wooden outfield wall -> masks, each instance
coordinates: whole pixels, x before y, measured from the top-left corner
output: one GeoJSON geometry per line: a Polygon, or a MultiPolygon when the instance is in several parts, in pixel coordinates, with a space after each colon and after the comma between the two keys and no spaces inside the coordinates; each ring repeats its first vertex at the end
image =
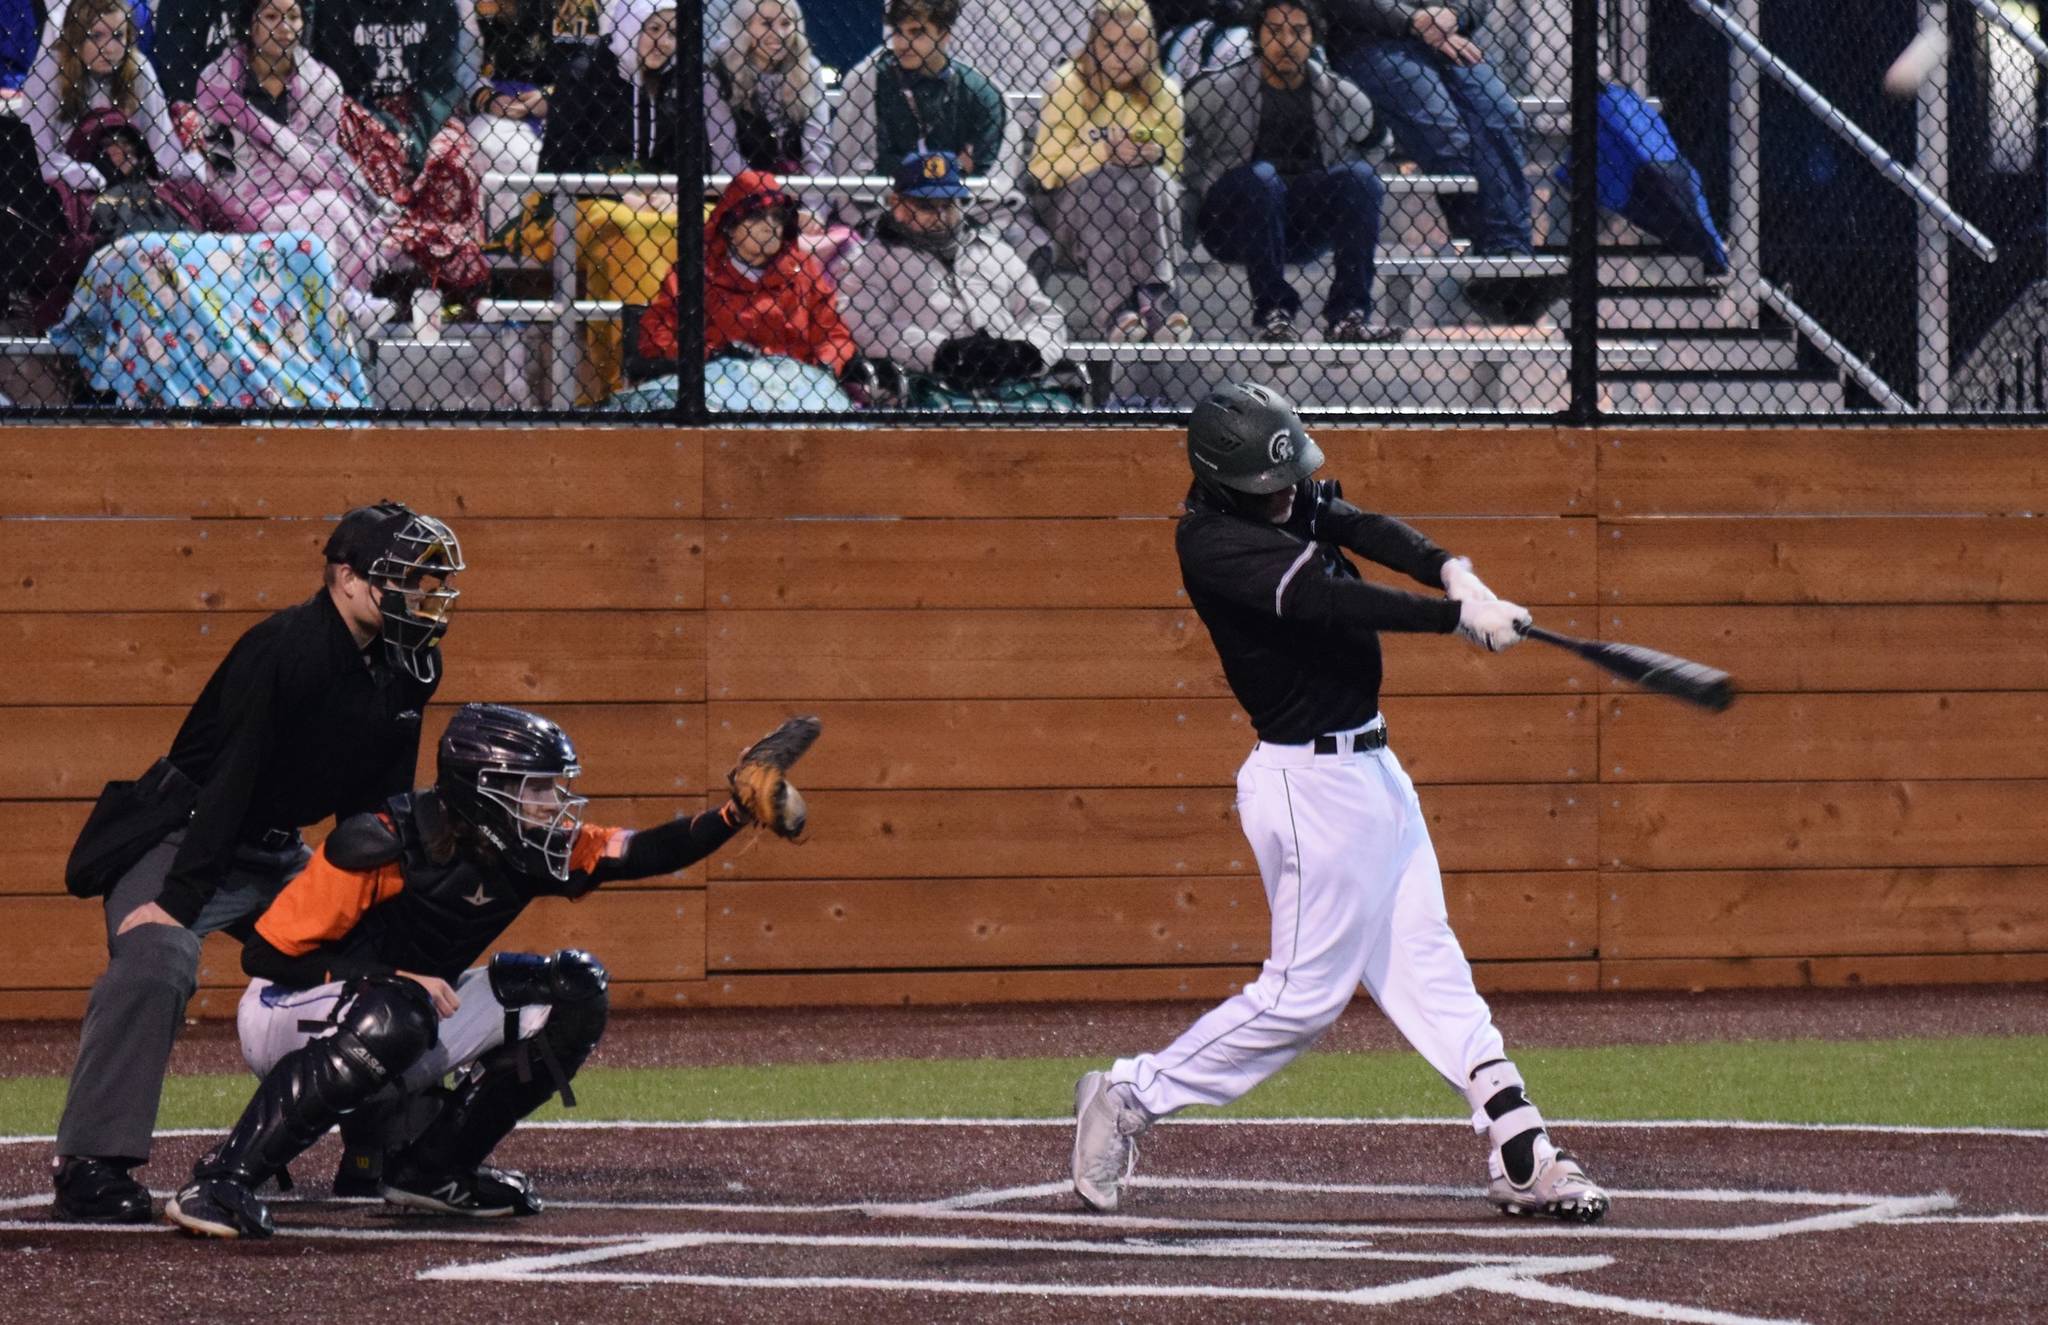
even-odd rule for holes
{"type": "MultiPolygon", "coordinates": [[[[99,907],[63,895],[62,856],[100,783],[146,766],[237,631],[316,587],[319,546],[340,509],[391,495],[451,520],[470,555],[442,699],[525,703],[564,721],[584,754],[596,818],[636,823],[701,806],[739,746],[791,710],[821,712],[827,734],[801,770],[813,807],[813,840],[729,850],[679,876],[534,908],[507,942],[597,949],[625,1002],[641,1006],[1217,996],[1247,977],[1265,952],[1265,904],[1230,807],[1233,772],[1251,738],[1178,584],[1170,518],[1187,482],[1179,437],[1167,432],[251,430],[0,430],[0,1016],[76,1015],[104,954],[99,907]]],[[[1720,718],[1624,691],[1560,652],[1531,645],[1493,658],[1449,638],[1388,638],[1386,706],[1395,748],[1421,785],[1454,917],[1487,989],[1593,989],[2048,979],[2048,525],[2031,515],[2048,491],[2048,436],[2011,432],[1438,430],[1325,433],[1330,469],[1356,501],[1412,519],[1548,625],[1655,645],[1729,667],[1750,693],[1720,718]]],[[[235,951],[219,937],[207,944],[198,1014],[229,1015],[240,981],[235,951]]]]}

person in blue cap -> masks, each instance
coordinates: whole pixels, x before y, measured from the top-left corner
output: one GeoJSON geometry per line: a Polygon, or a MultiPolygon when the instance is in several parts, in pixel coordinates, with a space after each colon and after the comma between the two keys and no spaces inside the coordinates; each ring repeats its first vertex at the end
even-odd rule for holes
{"type": "Polygon", "coordinates": [[[1063,317],[1030,273],[1023,258],[991,229],[967,221],[965,207],[971,195],[957,157],[944,151],[905,155],[894,171],[886,211],[873,222],[872,233],[840,277],[839,309],[864,356],[871,362],[886,361],[900,371],[931,374],[969,391],[1036,378],[1063,357],[1067,343],[1063,317]]]}

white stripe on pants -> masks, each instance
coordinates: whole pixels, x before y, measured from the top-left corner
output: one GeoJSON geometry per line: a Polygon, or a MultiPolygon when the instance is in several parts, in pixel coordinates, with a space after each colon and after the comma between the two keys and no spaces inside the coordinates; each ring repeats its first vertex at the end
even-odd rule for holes
{"type": "Polygon", "coordinates": [[[1259,744],[1239,771],[1237,809],[1261,871],[1272,914],[1272,947],[1259,979],[1202,1017],[1164,1051],[1115,1062],[1109,1079],[1135,1085],[1140,1103],[1156,1117],[1193,1104],[1222,1105],[1240,1097],[1307,1049],[1345,1008],[1361,983],[1414,1048],[1461,1093],[1473,1067],[1504,1055],[1503,1044],[1447,918],[1439,867],[1412,783],[1390,750],[1315,756],[1310,746],[1259,744]]]}
{"type": "MultiPolygon", "coordinates": [[[[333,982],[302,991],[282,992],[267,1000],[271,982],[255,979],[244,992],[238,1007],[238,1032],[244,1059],[258,1077],[266,1076],[282,1057],[333,1031],[331,1024],[302,1031],[301,1021],[326,1023],[343,992],[346,982],[333,982]]],[[[437,1044],[401,1076],[404,1093],[411,1094],[434,1083],[449,1072],[471,1062],[504,1043],[505,1010],[492,993],[484,967],[465,971],[454,984],[461,1007],[439,1023],[437,1044]]],[[[519,1038],[531,1038],[545,1025],[551,1008],[535,1005],[519,1009],[519,1038]]]]}

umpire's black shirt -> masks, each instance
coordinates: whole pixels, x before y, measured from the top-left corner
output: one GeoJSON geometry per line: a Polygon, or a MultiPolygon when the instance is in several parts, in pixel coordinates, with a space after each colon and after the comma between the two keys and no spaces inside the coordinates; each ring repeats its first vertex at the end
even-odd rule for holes
{"type": "Polygon", "coordinates": [[[411,787],[418,753],[422,710],[436,688],[387,665],[380,639],[361,650],[325,589],[303,603],[274,614],[245,632],[217,668],[186,718],[169,753],[170,762],[201,786],[197,807],[157,902],[172,917],[189,926],[225,877],[239,845],[260,839],[268,830],[294,828],[372,810],[411,787]]]}
{"type": "Polygon", "coordinates": [[[1293,745],[1363,725],[1378,712],[1382,674],[1378,630],[1450,633],[1460,621],[1457,602],[1366,583],[1342,548],[1436,587],[1448,554],[1419,532],[1391,517],[1368,513],[1342,500],[1338,482],[1303,480],[1289,519],[1280,525],[1242,516],[1195,483],[1175,537],[1187,595],[1210,632],[1232,690],[1262,740],[1293,745]]]}

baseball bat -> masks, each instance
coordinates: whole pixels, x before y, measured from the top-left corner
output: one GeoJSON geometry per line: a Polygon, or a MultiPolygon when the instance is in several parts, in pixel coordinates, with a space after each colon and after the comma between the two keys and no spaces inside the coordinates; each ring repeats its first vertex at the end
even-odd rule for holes
{"type": "Polygon", "coordinates": [[[1737,692],[1728,673],[1693,661],[1637,645],[1583,639],[1547,630],[1533,624],[1516,626],[1520,634],[1570,651],[1604,670],[1652,692],[1666,695],[1717,713],[1732,705],[1737,692]]]}

